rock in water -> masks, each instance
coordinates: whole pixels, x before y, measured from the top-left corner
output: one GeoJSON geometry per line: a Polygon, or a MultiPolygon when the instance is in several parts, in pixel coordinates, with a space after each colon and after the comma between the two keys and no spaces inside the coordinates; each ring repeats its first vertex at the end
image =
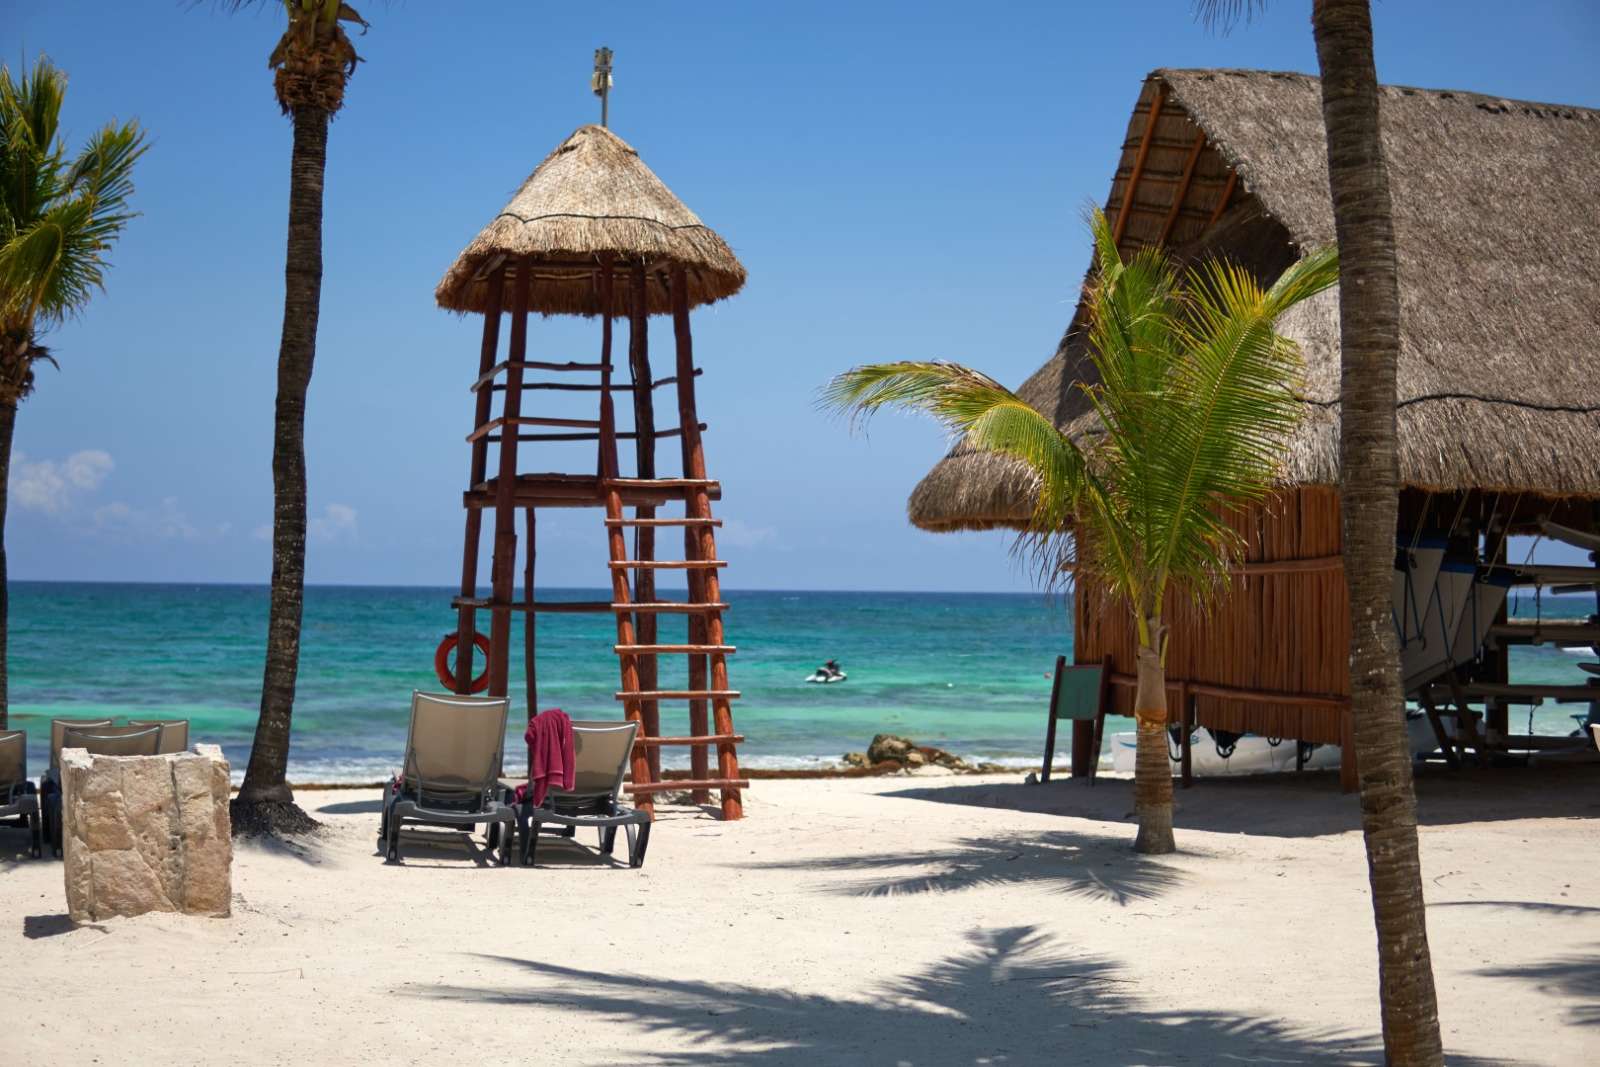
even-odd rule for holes
{"type": "Polygon", "coordinates": [[[879,734],[874,737],[866,753],[847,753],[842,760],[846,765],[854,767],[868,766],[883,771],[895,771],[910,772],[933,768],[955,773],[993,773],[1006,769],[994,763],[973,764],[947,751],[931,746],[919,745],[911,739],[891,734],[879,734]]]}

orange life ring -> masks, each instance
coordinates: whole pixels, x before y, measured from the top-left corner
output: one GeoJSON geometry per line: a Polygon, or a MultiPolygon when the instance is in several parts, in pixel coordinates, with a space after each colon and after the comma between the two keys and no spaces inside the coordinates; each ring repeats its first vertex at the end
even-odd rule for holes
{"type": "MultiPolygon", "coordinates": [[[[453,632],[445,635],[437,648],[434,661],[436,674],[441,684],[454,691],[455,683],[455,675],[450,662],[451,653],[456,649],[459,639],[457,634],[453,632]]],[[[484,672],[470,682],[467,692],[472,693],[479,693],[487,689],[489,683],[487,662],[492,648],[488,639],[483,633],[474,633],[474,644],[484,655],[486,662],[484,672]]]]}

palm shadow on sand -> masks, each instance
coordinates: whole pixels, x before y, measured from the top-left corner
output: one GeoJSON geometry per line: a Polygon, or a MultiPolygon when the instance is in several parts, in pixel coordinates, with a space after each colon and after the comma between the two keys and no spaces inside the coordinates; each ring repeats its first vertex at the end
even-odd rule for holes
{"type": "Polygon", "coordinates": [[[952,845],[885,853],[873,852],[838,857],[756,863],[740,866],[805,873],[862,872],[862,879],[824,886],[823,892],[868,897],[883,897],[903,894],[958,891],[975,887],[1021,884],[1041,885],[1053,892],[1123,905],[1156,897],[1182,883],[1183,872],[1131,853],[1128,841],[1109,836],[1057,831],[966,838],[952,845]]]}
{"type": "Polygon", "coordinates": [[[1572,953],[1531,964],[1481,969],[1477,973],[1488,977],[1520,979],[1533,982],[1541,993],[1578,1002],[1566,1010],[1566,1021],[1577,1026],[1600,1026],[1600,944],[1588,946],[1586,953],[1572,953]]]}
{"type": "Polygon", "coordinates": [[[610,973],[502,956],[481,957],[506,965],[509,981],[495,988],[436,985],[403,988],[405,994],[452,1001],[483,1001],[550,1014],[524,1020],[509,1010],[506,1023],[536,1033],[540,1024],[567,1012],[580,1012],[650,1032],[633,1038],[654,1048],[619,1050],[614,1044],[592,1061],[673,1065],[738,1063],[776,1067],[886,1063],[1023,1065],[1071,1062],[1117,1065],[1187,1062],[1303,1065],[1381,1063],[1381,1048],[1373,1036],[1213,1010],[1150,1009],[1139,1001],[1135,984],[1106,959],[1055,951],[1034,927],[974,931],[964,949],[915,974],[883,980],[861,997],[795,992],[779,987],[610,973]]]}
{"type": "MultiPolygon", "coordinates": [[[[1180,834],[1184,829],[1293,838],[1343,833],[1361,829],[1357,797],[1340,793],[1336,772],[1309,772],[1198,778],[1191,789],[1174,788],[1174,823],[1180,834]]],[[[1593,767],[1553,765],[1538,767],[1451,770],[1429,765],[1416,773],[1419,824],[1429,826],[1534,818],[1600,817],[1600,796],[1593,788],[1593,767]]],[[[1133,782],[1125,778],[1076,779],[1063,777],[1044,785],[1027,785],[1020,781],[912,787],[882,793],[886,797],[1129,823],[1129,843],[1133,834],[1133,782]]]]}

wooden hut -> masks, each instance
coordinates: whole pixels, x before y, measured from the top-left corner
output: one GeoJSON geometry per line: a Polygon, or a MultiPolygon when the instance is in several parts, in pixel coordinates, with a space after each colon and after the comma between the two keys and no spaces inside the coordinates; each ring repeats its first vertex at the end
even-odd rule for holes
{"type": "MultiPolygon", "coordinates": [[[[1398,423],[1402,502],[1398,546],[1402,554],[1424,535],[1442,538],[1448,557],[1520,583],[1591,585],[1594,568],[1506,568],[1506,535],[1552,529],[1591,547],[1600,522],[1600,158],[1600,111],[1390,85],[1381,90],[1381,120],[1393,197],[1402,304],[1398,423]]],[[[1338,478],[1339,334],[1336,292],[1296,309],[1283,328],[1302,344],[1307,365],[1304,422],[1288,448],[1282,489],[1266,504],[1234,517],[1248,544],[1242,583],[1205,618],[1179,596],[1170,599],[1169,714],[1218,730],[1344,745],[1343,780],[1354,783],[1348,702],[1348,593],[1342,576],[1338,478]]],[[[1318,79],[1296,73],[1160,69],[1147,77],[1135,105],[1105,207],[1123,254],[1157,245],[1182,258],[1225,255],[1269,281],[1304,251],[1334,240],[1318,79]]],[[[908,513],[916,527],[936,531],[1022,526],[1030,516],[1036,487],[1026,469],[958,445],[913,490],[908,513]]],[[[1506,736],[1506,704],[1541,696],[1507,684],[1504,644],[1545,635],[1507,621],[1503,608],[1471,658],[1413,690],[1418,700],[1484,704],[1490,730],[1506,736]]],[[[1055,354],[1018,392],[1072,435],[1091,433],[1095,424],[1076,383],[1093,380],[1081,303],[1055,354]]],[[[1084,586],[1074,598],[1075,659],[1132,671],[1136,642],[1125,612],[1103,610],[1097,590],[1084,586]]],[[[1117,674],[1115,711],[1131,708],[1131,675],[1117,674]]],[[[1600,638],[1592,619],[1565,637],[1588,644],[1600,638]]]]}
{"type": "Polygon", "coordinates": [[[660,791],[687,789],[701,802],[720,789],[723,817],[740,818],[742,788],[730,702],[739,695],[729,684],[719,573],[712,505],[721,487],[707,476],[690,323],[690,309],[735,294],[746,274],[728,245],[677,198],[627,143],[602,125],[576,130],[545,159],[451,265],[435,292],[439,307],[484,315],[474,400],[460,593],[452,602],[459,622],[436,653],[436,670],[453,691],[504,695],[508,688],[513,614],[523,614],[528,717],[537,709],[535,619],[538,614],[606,613],[615,615],[621,684],[614,697],[639,728],[627,789],[646,810],[660,791]],[[537,513],[548,508],[595,508],[596,578],[611,588],[610,600],[583,602],[537,599],[535,578],[537,513]],[[529,336],[529,313],[575,315],[599,319],[599,358],[587,362],[540,351],[529,336]],[[671,315],[675,344],[673,373],[657,378],[651,369],[648,318],[671,315]],[[542,456],[556,443],[595,442],[594,456],[579,471],[551,472],[542,456]],[[491,596],[476,595],[484,511],[493,512],[491,596]],[[659,765],[662,746],[689,747],[691,778],[664,783],[659,765]],[[687,656],[687,687],[666,690],[657,683],[659,658],[687,656]],[[685,573],[689,594],[681,601],[656,595],[656,574],[663,570],[685,573]],[[613,357],[613,320],[628,323],[627,381],[620,381],[613,357]],[[578,418],[547,414],[553,399],[594,397],[595,409],[578,418]],[[657,618],[665,613],[687,616],[687,641],[659,641],[657,618]],[[525,534],[524,599],[515,600],[519,510],[525,534]],[[677,445],[682,468],[675,476],[658,470],[658,445],[677,445]],[[657,537],[682,534],[682,559],[657,558],[657,537]],[[686,729],[662,731],[662,705],[685,708],[686,729]],[[672,387],[671,426],[658,423],[654,397],[672,387]],[[617,400],[631,410],[631,428],[618,428],[617,400]],[[475,679],[473,648],[483,649],[488,667],[475,679]],[[618,442],[631,442],[631,473],[625,473],[618,442]],[[491,616],[487,642],[478,630],[478,612],[491,616]]]}

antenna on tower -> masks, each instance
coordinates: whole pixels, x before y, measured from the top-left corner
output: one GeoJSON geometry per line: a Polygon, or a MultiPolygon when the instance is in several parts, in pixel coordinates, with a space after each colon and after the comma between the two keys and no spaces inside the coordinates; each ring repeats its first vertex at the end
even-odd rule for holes
{"type": "Polygon", "coordinates": [[[608,126],[608,105],[609,91],[613,85],[612,72],[612,63],[613,53],[611,49],[602,46],[594,51],[594,70],[590,80],[593,93],[601,99],[601,126],[608,126]]]}

